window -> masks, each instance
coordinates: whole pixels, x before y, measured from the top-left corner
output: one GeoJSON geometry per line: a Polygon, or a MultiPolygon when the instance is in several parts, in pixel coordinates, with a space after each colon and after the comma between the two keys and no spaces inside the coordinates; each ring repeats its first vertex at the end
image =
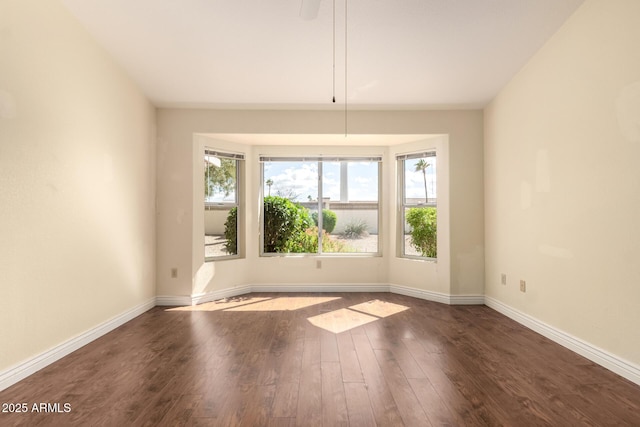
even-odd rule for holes
{"type": "Polygon", "coordinates": [[[239,181],[244,156],[240,154],[225,153],[210,149],[205,149],[204,156],[204,211],[205,225],[205,260],[209,260],[233,257],[239,255],[238,223],[239,213],[239,181]]]}
{"type": "Polygon", "coordinates": [[[283,253],[344,254],[378,254],[379,202],[381,157],[350,158],[346,157],[280,158],[261,156],[263,193],[261,254],[283,253]]]}
{"type": "Polygon", "coordinates": [[[398,217],[399,241],[399,256],[404,257],[427,259],[437,259],[437,184],[436,177],[437,159],[435,151],[428,151],[397,156],[399,179],[399,213],[398,217]]]}

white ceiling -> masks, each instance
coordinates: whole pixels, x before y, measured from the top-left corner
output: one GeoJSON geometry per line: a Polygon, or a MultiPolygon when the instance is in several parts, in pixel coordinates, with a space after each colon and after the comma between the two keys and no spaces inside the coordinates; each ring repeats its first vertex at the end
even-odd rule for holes
{"type": "Polygon", "coordinates": [[[410,108],[478,108],[487,104],[584,0],[348,0],[347,21],[347,63],[345,68],[344,34],[345,0],[336,0],[336,65],[335,70],[336,104],[332,104],[333,86],[333,0],[321,0],[317,18],[305,21],[299,15],[302,0],[61,0],[68,8],[127,71],[156,105],[237,108],[344,108],[346,67],[346,99],[351,108],[401,109],[410,108]]]}

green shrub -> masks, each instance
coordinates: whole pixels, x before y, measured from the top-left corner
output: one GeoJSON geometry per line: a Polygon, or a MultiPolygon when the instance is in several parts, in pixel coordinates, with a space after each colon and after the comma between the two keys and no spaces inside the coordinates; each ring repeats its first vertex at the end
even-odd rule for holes
{"type": "Polygon", "coordinates": [[[225,249],[228,254],[237,254],[237,207],[233,207],[230,211],[224,224],[224,234],[226,241],[224,245],[225,249]]]}
{"type": "Polygon", "coordinates": [[[351,239],[358,239],[366,236],[369,234],[367,230],[368,226],[365,220],[359,219],[354,219],[345,225],[343,233],[344,237],[351,239]]]}
{"type": "Polygon", "coordinates": [[[435,208],[429,207],[417,207],[408,209],[406,216],[406,221],[412,228],[411,233],[411,245],[420,252],[422,256],[432,258],[437,258],[437,212],[435,208]]]}
{"type": "MultiPolygon", "coordinates": [[[[323,228],[327,233],[331,233],[334,229],[337,221],[337,216],[335,212],[328,209],[322,209],[322,216],[323,228]]],[[[312,216],[313,220],[316,226],[318,225],[318,213],[313,211],[312,216]]]]}
{"type": "Polygon", "coordinates": [[[264,250],[266,253],[283,252],[303,252],[301,245],[296,244],[307,229],[312,226],[312,220],[306,208],[294,203],[287,199],[279,196],[268,196],[264,198],[264,250]]]}
{"type": "MultiPolygon", "coordinates": [[[[318,253],[318,227],[314,226],[299,234],[297,239],[291,239],[291,248],[290,252],[309,253],[318,253]]],[[[322,235],[322,251],[327,253],[346,252],[350,251],[348,247],[342,242],[333,239],[327,232],[323,230],[322,235]]]]}
{"type": "MultiPolygon", "coordinates": [[[[277,196],[266,196],[264,200],[264,249],[266,253],[318,253],[318,228],[312,226],[313,221],[307,209],[283,197],[277,196]]],[[[237,207],[230,210],[225,223],[224,235],[226,240],[224,249],[230,254],[237,254],[237,207]]],[[[322,249],[326,252],[343,252],[349,249],[344,243],[332,239],[323,229],[322,242],[322,249]]],[[[335,213],[325,210],[330,213],[327,218],[333,217],[334,221],[331,228],[335,228],[335,213]]]]}

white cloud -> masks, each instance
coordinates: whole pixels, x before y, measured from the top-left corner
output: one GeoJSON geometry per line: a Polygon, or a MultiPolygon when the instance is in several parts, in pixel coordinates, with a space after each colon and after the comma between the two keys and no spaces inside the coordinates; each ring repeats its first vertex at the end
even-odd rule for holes
{"type": "MultiPolygon", "coordinates": [[[[317,164],[313,162],[273,162],[264,164],[264,180],[272,179],[271,195],[296,193],[298,201],[307,200],[309,196],[316,201],[318,194],[317,164]]],[[[378,167],[376,163],[366,162],[359,162],[349,164],[349,184],[348,195],[350,201],[373,201],[378,200],[378,183],[377,179],[378,167]]],[[[340,176],[336,166],[330,163],[323,167],[323,196],[335,201],[340,200],[340,176]]],[[[268,194],[268,187],[265,183],[264,188],[265,194],[268,194]]]]}
{"type": "MultiPolygon", "coordinates": [[[[283,162],[284,163],[271,163],[265,165],[265,182],[269,179],[273,180],[273,185],[271,193],[281,192],[285,194],[293,193],[298,195],[298,199],[306,199],[309,195],[313,198],[317,198],[317,169],[316,164],[283,162]]],[[[265,191],[268,192],[268,188],[265,183],[265,191]]]]}
{"type": "MultiPolygon", "coordinates": [[[[413,198],[424,198],[425,194],[424,185],[424,179],[421,172],[413,173],[407,173],[405,181],[405,187],[406,197],[413,198]]],[[[437,193],[437,188],[434,176],[427,175],[427,187],[429,198],[435,197],[437,193]]]]}

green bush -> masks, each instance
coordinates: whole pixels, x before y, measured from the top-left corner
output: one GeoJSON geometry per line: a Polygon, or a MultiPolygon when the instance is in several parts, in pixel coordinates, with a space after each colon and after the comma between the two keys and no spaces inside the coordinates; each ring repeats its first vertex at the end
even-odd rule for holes
{"type": "MultiPolygon", "coordinates": [[[[322,216],[323,228],[327,233],[331,233],[334,229],[336,225],[337,220],[337,216],[335,212],[328,209],[322,209],[322,216]]],[[[312,218],[316,226],[318,225],[318,215],[317,211],[312,213],[312,218]]]]}
{"type": "Polygon", "coordinates": [[[307,209],[285,198],[278,196],[268,196],[264,198],[264,250],[266,253],[283,252],[304,252],[301,245],[297,244],[307,229],[311,227],[313,223],[307,209]]]}
{"type": "MultiPolygon", "coordinates": [[[[266,196],[264,200],[264,249],[266,253],[318,253],[318,226],[313,227],[313,221],[307,209],[283,197],[277,196],[266,196]]],[[[230,210],[225,223],[224,235],[226,240],[224,249],[230,254],[237,254],[237,207],[230,210]]],[[[349,251],[347,246],[343,243],[332,239],[324,229],[322,239],[322,249],[326,252],[340,252],[349,251]]],[[[325,210],[323,214],[329,213],[325,218],[333,218],[333,223],[328,220],[333,231],[336,219],[335,213],[325,210]]]]}
{"type": "Polygon", "coordinates": [[[432,258],[437,258],[437,212],[435,208],[429,207],[418,207],[409,209],[406,214],[406,221],[411,227],[411,245],[420,252],[422,256],[432,258]]]}
{"type": "Polygon", "coordinates": [[[366,236],[370,233],[367,232],[368,226],[365,220],[359,219],[354,219],[345,225],[343,233],[344,237],[351,239],[358,239],[366,236]]]}
{"type": "Polygon", "coordinates": [[[230,211],[225,222],[224,234],[226,241],[224,245],[225,249],[228,254],[237,254],[237,207],[233,207],[230,211]]]}
{"type": "MultiPolygon", "coordinates": [[[[310,253],[318,253],[318,226],[309,228],[299,235],[298,238],[291,241],[291,252],[310,253]]],[[[348,252],[348,248],[344,243],[334,239],[323,229],[322,236],[322,251],[327,253],[348,252]]]]}

